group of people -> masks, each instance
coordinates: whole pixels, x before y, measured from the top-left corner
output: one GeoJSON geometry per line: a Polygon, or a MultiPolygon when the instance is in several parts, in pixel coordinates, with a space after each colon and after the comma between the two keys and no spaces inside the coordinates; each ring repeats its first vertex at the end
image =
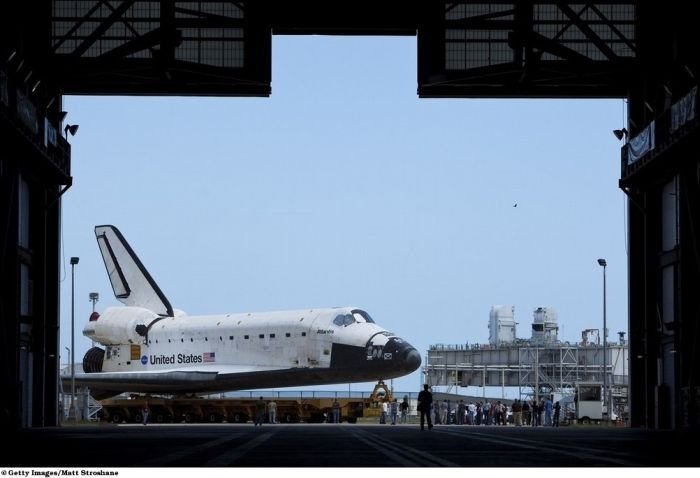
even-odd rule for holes
{"type": "Polygon", "coordinates": [[[537,402],[535,399],[530,402],[516,399],[512,405],[513,421],[516,426],[528,425],[531,426],[551,426],[558,427],[560,422],[561,406],[558,401],[554,403],[551,397],[546,397],[537,402]]]}
{"type": "Polygon", "coordinates": [[[277,403],[273,400],[267,403],[266,403],[261,395],[255,404],[255,409],[254,426],[262,426],[264,421],[266,412],[267,412],[268,423],[273,424],[277,423],[277,403]]]}
{"type": "MultiPolygon", "coordinates": [[[[256,426],[262,426],[265,416],[267,411],[268,423],[273,424],[277,423],[277,403],[273,400],[266,403],[262,396],[260,396],[255,405],[255,410],[254,425],[256,426]]],[[[330,423],[340,423],[341,415],[341,406],[337,399],[332,404],[331,411],[331,415],[329,418],[330,423]]]]}
{"type": "Polygon", "coordinates": [[[385,424],[388,416],[391,420],[391,425],[396,425],[400,413],[400,423],[404,424],[407,423],[408,410],[409,408],[408,398],[405,396],[403,400],[400,404],[395,397],[391,402],[383,402],[380,417],[380,424],[385,424]]]}
{"type": "MultiPolygon", "coordinates": [[[[530,402],[516,399],[510,408],[513,418],[513,424],[517,426],[527,425],[536,426],[544,425],[558,427],[560,422],[561,406],[559,402],[553,403],[552,397],[546,397],[538,402],[534,399],[530,402]]],[[[455,423],[459,425],[505,425],[509,422],[508,417],[508,407],[499,400],[495,403],[483,402],[465,404],[461,399],[455,410],[455,423]]],[[[446,424],[450,423],[451,410],[449,400],[441,403],[434,402],[429,386],[425,384],[423,389],[418,396],[418,411],[420,415],[420,422],[421,430],[425,430],[425,424],[427,420],[428,430],[433,428],[433,415],[437,424],[446,424]]]]}

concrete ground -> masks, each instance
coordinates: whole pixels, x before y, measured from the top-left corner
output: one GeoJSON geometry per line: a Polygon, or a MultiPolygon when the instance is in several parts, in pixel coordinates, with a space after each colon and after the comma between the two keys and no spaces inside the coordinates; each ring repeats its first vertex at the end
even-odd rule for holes
{"type": "Polygon", "coordinates": [[[697,442],[698,432],[654,431],[614,427],[572,426],[559,428],[442,426],[423,431],[416,425],[340,424],[318,424],[264,425],[260,427],[249,424],[188,425],[177,424],[157,425],[91,425],[27,430],[14,437],[2,453],[0,467],[312,467],[649,467],[700,467],[700,453],[683,451],[697,442]]]}

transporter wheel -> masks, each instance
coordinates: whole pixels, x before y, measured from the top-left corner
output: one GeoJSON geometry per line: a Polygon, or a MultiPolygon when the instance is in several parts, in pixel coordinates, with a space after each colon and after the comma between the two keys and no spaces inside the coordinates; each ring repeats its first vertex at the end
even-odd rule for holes
{"type": "Polygon", "coordinates": [[[193,416],[191,413],[185,413],[184,416],[184,420],[186,423],[190,423],[192,422],[194,417],[193,416]]]}
{"type": "Polygon", "coordinates": [[[111,417],[113,423],[121,423],[122,419],[120,413],[116,412],[118,413],[113,413],[111,417]]]}

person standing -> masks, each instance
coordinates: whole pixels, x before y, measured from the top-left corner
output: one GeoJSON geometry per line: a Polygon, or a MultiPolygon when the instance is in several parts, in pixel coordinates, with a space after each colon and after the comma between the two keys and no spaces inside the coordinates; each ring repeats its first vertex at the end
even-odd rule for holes
{"type": "Polygon", "coordinates": [[[531,421],[531,425],[532,427],[536,427],[540,425],[540,412],[539,406],[536,399],[533,399],[531,403],[532,416],[531,421]]]}
{"type": "Polygon", "coordinates": [[[380,425],[381,424],[386,424],[386,420],[388,413],[388,403],[384,400],[381,405],[380,425]]]}
{"type": "Polygon", "coordinates": [[[559,401],[557,401],[554,406],[553,426],[558,427],[559,427],[559,423],[560,417],[561,406],[559,401]]]}
{"type": "Polygon", "coordinates": [[[265,401],[264,401],[262,396],[260,396],[258,401],[256,401],[255,408],[255,418],[254,425],[257,426],[259,425],[262,426],[264,418],[266,407],[265,401]]]}
{"type": "Polygon", "coordinates": [[[332,405],[332,423],[340,423],[340,405],[336,398],[332,405]]]}
{"type": "Polygon", "coordinates": [[[396,398],[394,398],[390,405],[391,425],[396,425],[397,418],[398,414],[399,405],[396,398]]]}
{"type": "Polygon", "coordinates": [[[552,416],[553,406],[552,401],[549,396],[545,398],[544,405],[545,420],[544,425],[547,426],[552,426],[552,416]]]}
{"type": "Polygon", "coordinates": [[[407,423],[407,417],[409,406],[409,404],[405,395],[404,398],[401,404],[400,405],[400,412],[401,414],[400,423],[405,424],[407,423]]]}
{"type": "Polygon", "coordinates": [[[528,401],[524,400],[522,403],[522,416],[523,424],[527,426],[531,425],[530,424],[530,405],[528,401]]]}
{"type": "Polygon", "coordinates": [[[437,402],[432,402],[432,411],[434,418],[434,423],[435,425],[439,425],[441,424],[440,419],[439,402],[435,401],[437,402]]]}
{"type": "Polygon", "coordinates": [[[522,426],[522,406],[519,399],[515,399],[512,405],[513,421],[515,426],[522,426]]]}
{"type": "Polygon", "coordinates": [[[149,420],[149,411],[148,406],[145,406],[142,412],[142,421],[143,425],[147,425],[147,424],[149,420]]]}
{"type": "Polygon", "coordinates": [[[421,430],[424,430],[425,419],[427,418],[428,429],[431,430],[433,427],[431,417],[432,393],[430,392],[428,384],[424,384],[424,389],[418,395],[418,410],[420,413],[420,422],[421,430]]]}
{"type": "Polygon", "coordinates": [[[499,399],[496,403],[495,416],[495,425],[502,425],[503,423],[503,416],[504,410],[500,401],[499,399]]]}
{"type": "Polygon", "coordinates": [[[269,423],[273,424],[277,423],[276,420],[277,405],[275,401],[273,400],[268,403],[267,408],[268,406],[268,417],[269,423]]]}
{"type": "Polygon", "coordinates": [[[477,406],[473,403],[475,402],[470,402],[467,406],[467,424],[470,425],[475,425],[476,407],[477,406]]]}

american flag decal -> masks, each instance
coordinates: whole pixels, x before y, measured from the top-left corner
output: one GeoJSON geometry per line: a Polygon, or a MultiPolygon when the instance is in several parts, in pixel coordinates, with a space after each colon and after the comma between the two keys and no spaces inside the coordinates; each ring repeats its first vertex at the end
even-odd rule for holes
{"type": "Polygon", "coordinates": [[[203,357],[203,362],[206,363],[215,362],[215,353],[213,352],[209,353],[203,353],[202,359],[203,357]]]}

